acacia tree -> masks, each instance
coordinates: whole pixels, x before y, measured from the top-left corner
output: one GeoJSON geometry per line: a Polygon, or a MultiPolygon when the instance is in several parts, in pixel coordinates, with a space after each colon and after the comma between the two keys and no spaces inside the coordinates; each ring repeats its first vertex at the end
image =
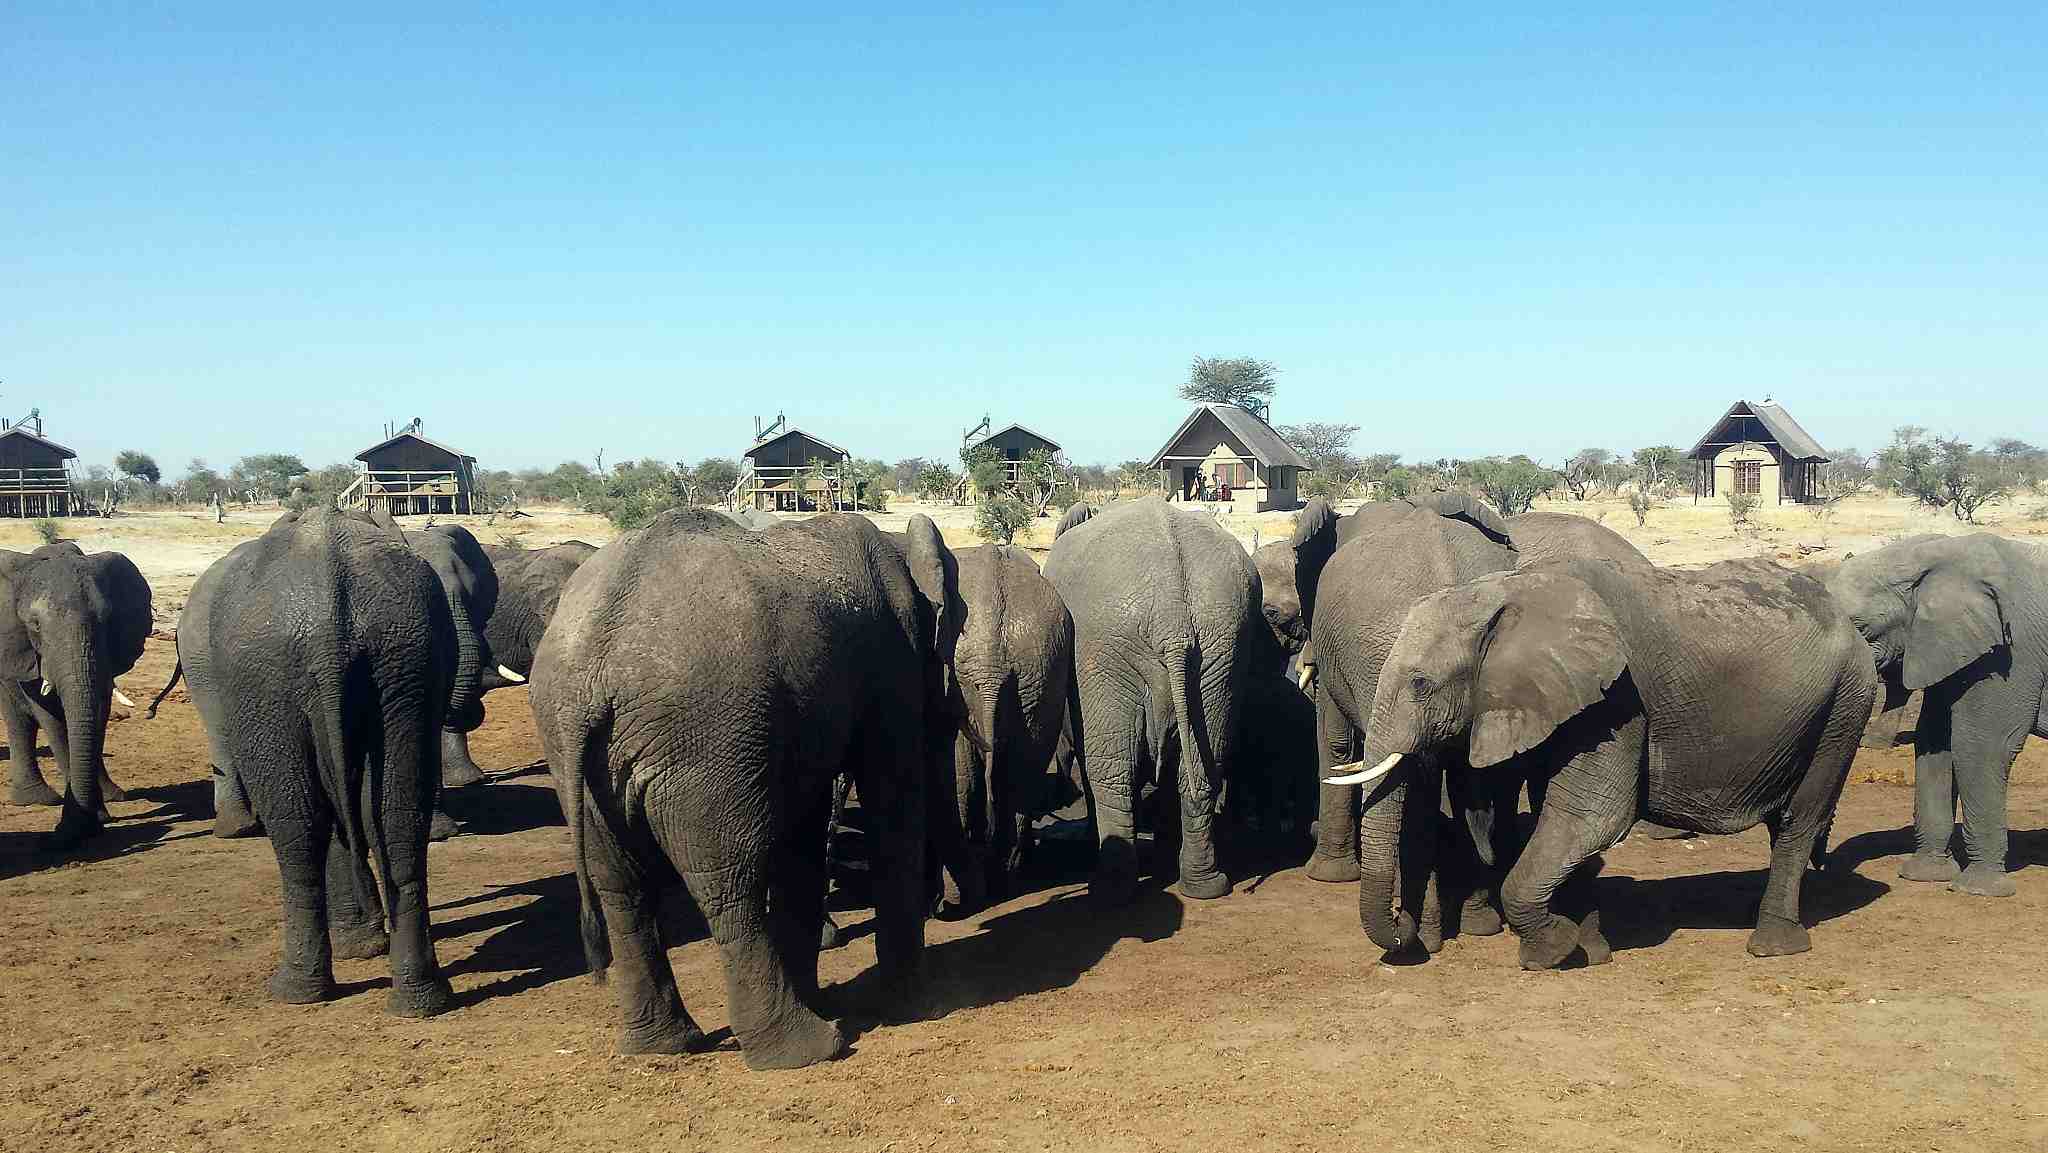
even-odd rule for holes
{"type": "Polygon", "coordinates": [[[1360,461],[1348,449],[1360,426],[1351,424],[1310,422],[1305,424],[1279,426],[1276,430],[1309,464],[1310,475],[1304,487],[1310,495],[1336,495],[1349,488],[1363,470],[1360,461]]]}
{"type": "Polygon", "coordinates": [[[1923,426],[1908,425],[1895,428],[1892,443],[1877,454],[1878,472],[1883,483],[1901,495],[1910,496],[1922,503],[1938,507],[1948,504],[1948,495],[1937,467],[1936,447],[1927,440],[1927,431],[1923,426]]]}
{"type": "Polygon", "coordinates": [[[1553,490],[1561,482],[1558,474],[1523,455],[1509,457],[1492,457],[1466,462],[1463,471],[1472,484],[1504,515],[1511,516],[1528,511],[1536,498],[1553,490]]]}
{"type": "Polygon", "coordinates": [[[161,471],[155,461],[149,455],[136,450],[123,450],[116,455],[115,462],[115,469],[124,475],[140,480],[152,488],[161,482],[161,471]]]}
{"type": "Polygon", "coordinates": [[[1976,523],[1976,516],[1982,506],[1999,501],[2010,493],[2012,485],[1993,454],[1974,451],[1973,446],[1957,438],[1937,439],[1935,450],[1935,470],[1941,485],[1941,490],[1953,515],[1965,523],[1976,523]]]}
{"type": "Polygon", "coordinates": [[[1229,403],[1255,411],[1262,401],[1271,397],[1276,388],[1277,368],[1272,362],[1247,357],[1231,358],[1197,356],[1191,363],[1188,378],[1179,388],[1181,399],[1196,403],[1229,403]]]}
{"type": "Polygon", "coordinates": [[[1575,502],[1585,500],[1589,489],[1603,482],[1607,468],[1615,458],[1615,454],[1608,450],[1599,448],[1584,448],[1567,459],[1559,472],[1562,482],[1575,502]]]}

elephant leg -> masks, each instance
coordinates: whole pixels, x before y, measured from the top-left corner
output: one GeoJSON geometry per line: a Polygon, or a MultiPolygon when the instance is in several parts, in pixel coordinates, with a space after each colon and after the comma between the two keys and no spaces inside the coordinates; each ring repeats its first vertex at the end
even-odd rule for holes
{"type": "MultiPolygon", "coordinates": [[[[624,1054],[680,1054],[707,1049],[707,1038],[683,1005],[663,943],[664,939],[659,913],[664,889],[661,870],[647,868],[621,843],[596,798],[586,791],[581,813],[585,869],[601,911],[612,957],[605,979],[615,987],[620,1016],[619,1051],[624,1054]]],[[[588,789],[579,780],[568,787],[588,789]]]]}
{"type": "Polygon", "coordinates": [[[1090,897],[1107,904],[1126,904],[1136,892],[1138,874],[1134,747],[1123,738],[1111,739],[1107,724],[1090,721],[1087,726],[1087,747],[1084,752],[1089,793],[1092,802],[1098,840],[1098,857],[1090,883],[1090,897]]]}
{"type": "Polygon", "coordinates": [[[385,955],[391,943],[383,925],[381,901],[378,896],[376,882],[360,849],[351,849],[339,835],[330,837],[326,856],[325,889],[327,900],[327,928],[332,956],[343,959],[365,959],[385,955]]]}
{"type": "Polygon", "coordinates": [[[1760,957],[1792,955],[1811,948],[1810,935],[1800,919],[1800,899],[1804,878],[1818,842],[1829,825],[1868,718],[1867,702],[1839,702],[1814,748],[1806,770],[1782,814],[1767,822],[1772,836],[1772,856],[1769,877],[1760,906],[1757,925],[1746,946],[1749,954],[1760,957]]]}
{"type": "Polygon", "coordinates": [[[1177,852],[1179,887],[1183,896],[1195,899],[1213,899],[1229,894],[1231,887],[1228,876],[1218,867],[1215,840],[1215,820],[1220,782],[1204,771],[1203,760],[1185,747],[1184,740],[1178,767],[1178,792],[1180,840],[1177,852]]]}
{"type": "Polygon", "coordinates": [[[11,771],[9,804],[26,806],[59,806],[63,798],[45,782],[37,766],[36,749],[38,733],[36,724],[20,687],[0,684],[0,715],[4,715],[11,771]]]}
{"type": "Polygon", "coordinates": [[[254,836],[263,833],[262,826],[250,806],[241,781],[234,772],[216,764],[212,769],[216,813],[214,834],[217,838],[230,839],[254,836]]]}
{"type": "Polygon", "coordinates": [[[431,933],[427,879],[428,833],[436,784],[436,733],[421,726],[417,731],[387,731],[386,742],[370,771],[382,771],[384,786],[383,813],[364,813],[365,822],[382,819],[390,874],[385,880],[390,924],[390,958],[393,986],[387,1001],[387,1011],[398,1016],[421,1017],[433,1016],[454,1007],[453,993],[438,964],[431,933]]]}
{"type": "Polygon", "coordinates": [[[2006,871],[2008,845],[2007,798],[2010,769],[2030,729],[2024,726],[2012,733],[1984,723],[1972,723],[1966,728],[1959,723],[1954,744],[1954,771],[1962,808],[1964,844],[1969,863],[1951,883],[1951,890],[1978,896],[2005,897],[2014,895],[2017,887],[2006,871]]]}
{"type": "MultiPolygon", "coordinates": [[[[290,818],[272,821],[275,832],[271,839],[280,872],[284,920],[283,956],[268,985],[273,999],[288,1004],[310,1004],[330,998],[335,992],[330,941],[327,926],[326,861],[331,834],[330,817],[315,803],[290,818]]],[[[311,766],[283,770],[302,774],[306,784],[314,780],[311,766]]]]}
{"type": "MultiPolygon", "coordinates": [[[[856,785],[869,818],[871,875],[876,916],[876,949],[879,974],[887,999],[905,1004],[915,984],[923,956],[925,923],[930,906],[927,891],[926,852],[929,835],[926,781],[944,768],[927,760],[925,720],[919,713],[880,707],[868,717],[855,747],[856,785]]],[[[813,1043],[823,1045],[822,1034],[813,1043]]]]}
{"type": "Polygon", "coordinates": [[[67,721],[60,707],[54,708],[34,698],[26,698],[37,725],[48,742],[60,776],[66,783],[62,815],[52,836],[59,844],[74,844],[79,840],[96,832],[113,818],[105,806],[106,797],[89,795],[100,793],[99,782],[88,777],[83,783],[72,775],[67,721]]]}
{"type": "Polygon", "coordinates": [[[471,757],[466,732],[443,728],[441,735],[442,780],[444,788],[460,788],[486,783],[487,777],[471,757]]]}
{"type": "Polygon", "coordinates": [[[769,906],[770,924],[778,939],[783,964],[800,999],[815,1009],[818,1003],[818,981],[819,925],[825,921],[826,863],[822,853],[830,810],[829,795],[810,795],[810,790],[792,790],[785,800],[788,825],[783,852],[775,855],[769,906]]]}
{"type": "Polygon", "coordinates": [[[1640,812],[1640,769],[1646,736],[1645,719],[1638,713],[1592,747],[1580,752],[1550,778],[1534,832],[1508,877],[1502,893],[1507,920],[1521,940],[1520,958],[1523,969],[1552,969],[1566,960],[1581,944],[1581,925],[1552,911],[1551,899],[1577,869],[1621,840],[1640,812]]]}
{"type": "Polygon", "coordinates": [[[1597,878],[1604,865],[1604,857],[1596,854],[1574,870],[1560,888],[1556,898],[1556,904],[1561,914],[1577,923],[1579,932],[1579,948],[1585,954],[1588,966],[1602,965],[1612,960],[1612,948],[1601,930],[1601,915],[1597,899],[1597,878]]]}
{"type": "Polygon", "coordinates": [[[1954,762],[1951,739],[1953,696],[1940,685],[1927,691],[1923,711],[1915,732],[1915,759],[1914,854],[1900,866],[1899,875],[1902,879],[1931,882],[1951,882],[1960,872],[1948,849],[1954,833],[1956,805],[1954,762]]]}
{"type": "Polygon", "coordinates": [[[682,872],[684,882],[709,921],[723,961],[731,1026],[749,1068],[798,1068],[834,1058],[845,1048],[845,1037],[836,1024],[826,1021],[804,1002],[783,961],[782,947],[771,924],[768,903],[768,854],[755,849],[720,867],[682,872]]]}
{"type": "Polygon", "coordinates": [[[1356,757],[1357,739],[1351,723],[1318,686],[1316,702],[1319,764],[1315,845],[1305,871],[1311,879],[1332,883],[1356,883],[1359,879],[1359,787],[1350,785],[1333,785],[1321,783],[1336,765],[1349,763],[1356,757]]]}
{"type": "Polygon", "coordinates": [[[1520,781],[1512,775],[1475,778],[1471,773],[1453,772],[1447,778],[1451,815],[1445,852],[1445,872],[1452,895],[1461,903],[1453,930],[1459,936],[1492,936],[1502,931],[1503,920],[1496,907],[1499,852],[1499,824],[1513,822],[1520,781]]]}

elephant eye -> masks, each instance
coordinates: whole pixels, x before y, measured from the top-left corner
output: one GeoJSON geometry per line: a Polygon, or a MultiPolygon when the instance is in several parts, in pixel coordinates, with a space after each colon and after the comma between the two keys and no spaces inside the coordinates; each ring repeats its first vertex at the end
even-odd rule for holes
{"type": "Polygon", "coordinates": [[[1409,687],[1412,696],[1416,699],[1426,699],[1430,694],[1432,685],[1426,677],[1418,675],[1412,678],[1409,687]]]}

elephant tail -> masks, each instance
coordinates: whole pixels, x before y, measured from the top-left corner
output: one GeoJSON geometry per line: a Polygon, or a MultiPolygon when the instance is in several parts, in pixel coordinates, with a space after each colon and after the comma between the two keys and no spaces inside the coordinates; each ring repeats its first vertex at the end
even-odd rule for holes
{"type": "Polygon", "coordinates": [[[1197,768],[1199,780],[1208,782],[1212,788],[1219,784],[1210,744],[1205,735],[1205,719],[1197,715],[1193,704],[1199,698],[1190,691],[1190,683],[1199,679],[1200,655],[1194,641],[1188,640],[1177,652],[1170,649],[1164,656],[1169,690],[1176,715],[1183,761],[1190,759],[1197,768]]]}
{"type": "MultiPolygon", "coordinates": [[[[373,858],[384,892],[382,900],[374,889],[364,889],[356,895],[364,910],[388,910],[395,907],[396,893],[391,879],[390,858],[382,822],[365,816],[379,811],[372,791],[377,787],[366,772],[360,772],[360,757],[351,757],[342,723],[343,697],[340,689],[327,690],[323,687],[323,700],[316,703],[312,726],[318,772],[326,795],[331,798],[340,836],[354,859],[373,858]]],[[[362,870],[351,869],[361,887],[362,870]]]]}
{"type": "Polygon", "coordinates": [[[173,672],[170,679],[164,687],[155,697],[146,712],[145,719],[154,720],[160,705],[176,685],[183,675],[182,658],[174,664],[173,672]]]}
{"type": "Polygon", "coordinates": [[[585,809],[590,787],[592,762],[600,746],[595,733],[585,732],[577,735],[574,760],[557,783],[565,819],[570,831],[580,907],[580,931],[589,972],[594,984],[605,985],[613,958],[605,915],[589,869],[585,809]]]}

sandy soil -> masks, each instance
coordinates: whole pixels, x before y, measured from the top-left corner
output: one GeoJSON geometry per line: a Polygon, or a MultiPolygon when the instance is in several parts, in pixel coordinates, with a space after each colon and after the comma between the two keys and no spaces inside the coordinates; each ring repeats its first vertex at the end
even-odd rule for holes
{"type": "MultiPolygon", "coordinates": [[[[2019,897],[1983,902],[1895,878],[1912,810],[1906,750],[1863,750],[1834,829],[1842,873],[1810,875],[1805,902],[1816,950],[1800,957],[1758,962],[1742,946],[1763,883],[1764,835],[1623,844],[1611,854],[1601,893],[1617,958],[1603,969],[1521,974],[1510,937],[1457,941],[1425,966],[1388,966],[1358,931],[1354,888],[1314,884],[1293,868],[1247,877],[1222,901],[1192,902],[1153,888],[1125,911],[1098,913],[1081,896],[1086,853],[1052,843],[1029,894],[963,924],[932,924],[923,1019],[867,1029],[846,1061],[792,1074],[749,1073],[732,1047],[697,1058],[619,1058],[612,1053],[612,994],[581,977],[566,843],[521,692],[495,694],[473,750],[497,778],[450,801],[469,832],[432,850],[436,940],[463,1008],[426,1023],[385,1016],[383,961],[339,963],[345,996],[319,1007],[270,1005],[263,986],[279,946],[276,868],[266,842],[212,839],[203,734],[181,689],[155,721],[119,717],[109,731],[109,771],[142,798],[113,807],[119,821],[79,858],[41,854],[52,811],[0,808],[0,1149],[996,1149],[1526,1148],[1539,1143],[1605,1150],[2048,1148],[2048,987],[2038,977],[2048,893],[2048,743],[2033,741],[2016,770],[2011,806],[2019,897]]],[[[68,524],[89,550],[123,544],[159,586],[159,609],[182,598],[198,568],[268,521],[251,513],[224,526],[166,515],[68,524]]],[[[670,952],[687,1002],[706,1029],[725,1023],[715,945],[692,938],[670,952]]],[[[1777,547],[1767,538],[1680,540],[1682,509],[1645,531],[1660,561],[1777,547]]],[[[509,523],[532,544],[608,536],[591,519],[552,514],[509,523]]],[[[169,675],[172,645],[157,639],[121,688],[144,701],[169,675]]],[[[823,960],[828,982],[851,981],[874,960],[855,910],[856,940],[823,960]]],[[[1903,530],[1881,506],[1851,533],[1846,509],[1833,531],[1838,547],[1903,530]]],[[[0,547],[28,547],[26,526],[3,525],[0,547]]]]}

